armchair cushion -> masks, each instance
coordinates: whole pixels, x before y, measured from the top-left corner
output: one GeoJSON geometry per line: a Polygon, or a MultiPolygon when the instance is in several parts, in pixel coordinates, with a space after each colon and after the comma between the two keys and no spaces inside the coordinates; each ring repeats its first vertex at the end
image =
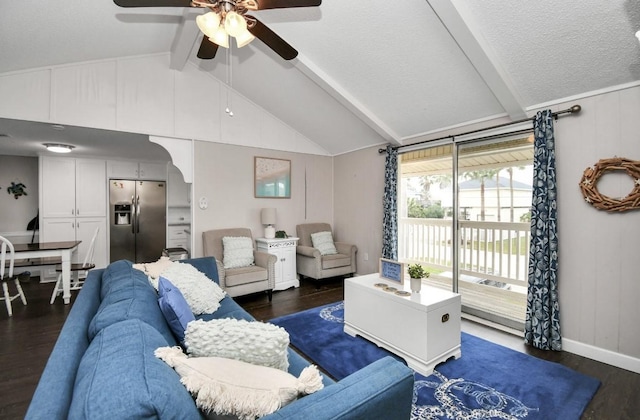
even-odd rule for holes
{"type": "Polygon", "coordinates": [[[254,264],[254,255],[253,240],[248,237],[234,237],[226,236],[222,238],[223,246],[223,264],[225,269],[244,267],[250,266],[254,264]]]}
{"type": "Polygon", "coordinates": [[[339,254],[333,255],[327,255],[322,257],[322,269],[328,269],[347,266],[351,264],[351,259],[349,255],[339,254]]]}
{"type": "Polygon", "coordinates": [[[313,247],[319,250],[321,255],[333,255],[338,253],[334,244],[332,233],[329,231],[324,231],[322,232],[318,232],[311,234],[311,238],[313,245],[313,247]]]}
{"type": "Polygon", "coordinates": [[[267,269],[254,265],[254,266],[235,268],[226,270],[225,275],[225,284],[229,287],[261,281],[267,280],[268,276],[267,269]]]}

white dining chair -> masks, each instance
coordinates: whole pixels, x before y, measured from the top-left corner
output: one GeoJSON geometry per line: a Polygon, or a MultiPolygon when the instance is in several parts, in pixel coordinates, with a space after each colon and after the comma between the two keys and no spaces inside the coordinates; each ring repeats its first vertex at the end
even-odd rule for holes
{"type": "Polygon", "coordinates": [[[12,316],[12,301],[20,297],[24,305],[28,305],[26,299],[18,278],[13,276],[15,254],[13,244],[7,239],[1,236],[0,237],[0,280],[2,283],[3,295],[0,299],[5,301],[7,311],[9,316],[12,316]],[[14,281],[17,291],[15,295],[10,294],[8,285],[11,280],[14,281]]]}
{"type": "MultiPolygon", "coordinates": [[[[95,268],[94,257],[95,244],[100,229],[98,226],[95,231],[82,264],[76,263],[71,264],[70,270],[73,277],[73,282],[70,286],[70,290],[77,290],[81,289],[87,274],[87,271],[95,268]]],[[[58,275],[57,280],[54,287],[52,295],[50,300],[50,304],[53,304],[57,296],[63,292],[62,271],[62,266],[57,264],[55,268],[58,275]]]]}

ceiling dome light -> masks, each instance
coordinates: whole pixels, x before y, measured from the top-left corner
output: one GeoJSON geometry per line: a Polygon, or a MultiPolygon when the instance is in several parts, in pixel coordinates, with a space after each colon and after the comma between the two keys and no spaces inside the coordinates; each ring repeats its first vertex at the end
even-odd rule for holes
{"type": "Polygon", "coordinates": [[[245,46],[255,39],[255,36],[245,29],[244,31],[235,37],[236,39],[237,47],[241,49],[244,45],[245,46]]]}
{"type": "Polygon", "coordinates": [[[45,143],[44,145],[47,149],[49,151],[57,153],[67,153],[71,152],[74,147],[74,146],[63,144],[49,143],[45,143]]]}
{"type": "Polygon", "coordinates": [[[198,27],[207,37],[211,38],[214,34],[220,25],[220,16],[212,11],[207,13],[196,17],[196,22],[198,27]]]}
{"type": "Polygon", "coordinates": [[[640,30],[636,32],[635,36],[637,37],[638,41],[640,41],[640,30]]]}
{"type": "Polygon", "coordinates": [[[247,26],[246,21],[243,16],[233,11],[229,11],[226,15],[224,23],[225,29],[228,34],[234,37],[236,37],[245,31],[247,26]]]}

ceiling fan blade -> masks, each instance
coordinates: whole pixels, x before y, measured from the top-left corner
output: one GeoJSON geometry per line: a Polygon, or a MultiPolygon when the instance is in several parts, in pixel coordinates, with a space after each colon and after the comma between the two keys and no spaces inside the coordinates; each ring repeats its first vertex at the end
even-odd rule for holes
{"type": "Polygon", "coordinates": [[[274,32],[258,20],[252,17],[255,21],[255,25],[247,29],[252,33],[252,34],[263,42],[284,59],[286,60],[290,60],[294,58],[298,55],[298,51],[295,49],[274,32]]]}
{"type": "Polygon", "coordinates": [[[200,47],[196,56],[201,59],[213,59],[216,54],[218,49],[218,45],[209,40],[206,35],[204,35],[200,47]]]}
{"type": "Polygon", "coordinates": [[[146,0],[114,0],[115,4],[121,7],[191,7],[191,0],[154,0],[150,1],[146,0]]]}
{"type": "Polygon", "coordinates": [[[320,6],[322,0],[255,0],[258,5],[257,10],[281,8],[303,7],[320,6]]]}

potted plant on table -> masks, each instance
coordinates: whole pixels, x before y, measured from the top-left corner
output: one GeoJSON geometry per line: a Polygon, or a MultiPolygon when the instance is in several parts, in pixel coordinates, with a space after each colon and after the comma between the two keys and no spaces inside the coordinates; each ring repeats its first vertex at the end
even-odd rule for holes
{"type": "Polygon", "coordinates": [[[430,273],[420,264],[408,264],[408,272],[410,279],[410,283],[411,291],[415,293],[420,293],[422,282],[422,278],[428,278],[430,273]]]}

